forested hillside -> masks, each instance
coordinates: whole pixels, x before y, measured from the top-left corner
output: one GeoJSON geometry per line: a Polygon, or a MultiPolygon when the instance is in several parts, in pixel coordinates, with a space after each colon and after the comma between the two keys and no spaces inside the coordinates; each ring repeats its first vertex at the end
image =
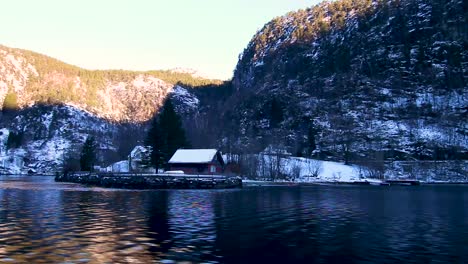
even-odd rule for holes
{"type": "Polygon", "coordinates": [[[51,105],[56,104],[70,104],[113,122],[145,122],[161,107],[163,101],[168,95],[176,84],[186,87],[193,87],[211,84],[220,84],[222,81],[194,77],[190,74],[167,70],[141,72],[118,70],[86,70],[34,52],[0,46],[0,105],[7,108],[16,108],[21,109],[38,103],[51,105]]]}
{"type": "MultiPolygon", "coordinates": [[[[77,158],[83,143],[88,136],[93,136],[97,141],[98,164],[105,165],[125,158],[135,145],[144,143],[149,121],[157,114],[167,98],[172,98],[179,113],[184,114],[187,120],[198,112],[199,101],[193,92],[199,86],[217,86],[221,81],[201,78],[180,70],[172,70],[141,72],[118,70],[86,70],[34,52],[0,46],[0,171],[15,172],[31,170],[41,172],[60,170],[64,161],[77,158]]],[[[196,132],[188,135],[195,136],[196,132]]]]}
{"type": "Polygon", "coordinates": [[[468,29],[468,2],[456,0],[341,0],[332,2],[324,2],[316,6],[276,18],[264,26],[253,38],[241,55],[233,79],[235,94],[230,100],[237,106],[224,111],[227,120],[233,120],[237,122],[225,136],[228,146],[237,146],[249,151],[261,149],[270,144],[281,145],[298,155],[313,155],[348,161],[394,159],[466,159],[468,144],[468,29]]]}

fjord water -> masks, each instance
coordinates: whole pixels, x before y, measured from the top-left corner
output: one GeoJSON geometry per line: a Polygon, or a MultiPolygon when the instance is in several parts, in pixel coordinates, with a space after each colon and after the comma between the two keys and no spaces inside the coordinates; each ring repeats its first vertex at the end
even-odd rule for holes
{"type": "Polygon", "coordinates": [[[403,187],[373,186],[349,186],[255,187],[227,190],[122,190],[84,187],[80,185],[54,182],[53,177],[0,176],[0,262],[27,263],[146,263],[166,261],[178,261],[236,263],[412,263],[459,263],[468,262],[468,186],[459,185],[403,187]]]}

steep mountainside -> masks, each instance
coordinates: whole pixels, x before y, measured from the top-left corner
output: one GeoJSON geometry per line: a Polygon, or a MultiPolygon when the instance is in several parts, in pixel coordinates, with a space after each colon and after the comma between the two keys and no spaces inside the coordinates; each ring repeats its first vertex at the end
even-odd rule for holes
{"type": "Polygon", "coordinates": [[[82,144],[88,135],[94,136],[99,144],[98,149],[101,165],[124,158],[136,144],[140,144],[145,135],[147,123],[158,111],[166,98],[171,97],[178,112],[185,115],[187,119],[198,112],[200,101],[190,88],[202,85],[218,85],[220,81],[192,77],[192,73],[169,71],[134,72],[128,71],[93,71],[85,70],[33,52],[0,46],[0,130],[0,172],[17,172],[31,169],[38,172],[50,172],[60,169],[64,159],[77,159],[82,144]]]}
{"type": "MultiPolygon", "coordinates": [[[[468,2],[459,0],[341,0],[319,4],[309,9],[291,13],[273,20],[267,24],[257,33],[244,51],[236,68],[233,83],[236,92],[230,100],[236,107],[224,111],[227,120],[237,121],[230,132],[235,140],[225,144],[235,146],[240,145],[247,149],[262,148],[271,143],[283,144],[295,153],[306,155],[312,153],[348,160],[357,160],[364,156],[376,159],[389,158],[446,159],[467,158],[468,134],[468,2]]],[[[225,139],[231,138],[226,134],[225,139]]]]}
{"type": "MultiPolygon", "coordinates": [[[[137,123],[133,122],[126,123],[120,122],[113,122],[77,108],[73,106],[61,104],[49,105],[38,104],[13,112],[9,111],[0,116],[0,171],[17,173],[31,170],[40,173],[50,173],[60,170],[64,162],[77,163],[83,143],[89,135],[96,138],[98,158],[97,165],[107,165],[113,162],[124,159],[136,145],[141,144],[146,135],[148,122],[137,123]]],[[[198,98],[193,95],[186,89],[180,86],[176,86],[169,95],[177,107],[178,112],[188,118],[198,112],[199,104],[198,98]]]]}
{"type": "Polygon", "coordinates": [[[99,117],[116,122],[142,122],[150,119],[160,107],[164,100],[173,89],[175,84],[179,84],[186,87],[203,85],[221,82],[216,80],[211,80],[194,77],[189,73],[170,71],[160,71],[138,72],[115,70],[103,71],[99,70],[91,71],[72,66],[49,57],[25,50],[15,49],[0,46],[0,105],[6,106],[4,101],[8,94],[14,96],[18,108],[24,108],[38,103],[49,104],[58,103],[72,105],[79,109],[89,112],[99,117]]]}
{"type": "Polygon", "coordinates": [[[8,118],[9,124],[5,124],[2,130],[3,138],[0,142],[0,172],[4,170],[15,173],[29,170],[44,173],[50,172],[61,168],[63,161],[68,158],[78,159],[80,150],[88,135],[92,135],[99,139],[98,152],[103,155],[104,159],[108,158],[112,159],[118,158],[114,156],[105,156],[105,154],[116,153],[119,146],[116,141],[119,137],[121,126],[96,117],[88,113],[69,106],[47,106],[37,105],[15,113],[14,118],[8,118]]]}

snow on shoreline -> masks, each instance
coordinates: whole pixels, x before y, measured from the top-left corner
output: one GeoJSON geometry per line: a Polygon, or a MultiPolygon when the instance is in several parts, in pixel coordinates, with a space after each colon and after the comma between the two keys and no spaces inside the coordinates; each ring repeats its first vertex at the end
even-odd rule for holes
{"type": "MultiPolygon", "coordinates": [[[[280,165],[280,169],[281,173],[294,179],[285,180],[289,182],[303,183],[326,182],[341,182],[345,183],[356,182],[362,182],[366,181],[371,182],[382,182],[382,180],[366,178],[361,175],[362,167],[352,165],[348,165],[338,162],[327,161],[296,157],[289,157],[285,158],[281,158],[280,165]]],[[[264,162],[259,162],[257,175],[265,174],[265,170],[268,172],[277,157],[268,156],[266,155],[258,159],[264,162]]]]}
{"type": "Polygon", "coordinates": [[[346,165],[338,162],[315,160],[314,159],[298,158],[293,157],[288,159],[287,163],[289,175],[291,175],[294,168],[300,167],[301,169],[300,177],[295,180],[301,182],[320,181],[329,181],[350,182],[362,180],[359,174],[359,168],[352,166],[346,165]],[[313,170],[318,170],[318,175],[315,177],[313,177],[313,170]]]}
{"type": "Polygon", "coordinates": [[[401,179],[412,179],[427,183],[464,183],[468,182],[468,161],[399,161],[389,162],[384,165],[381,172],[377,172],[370,168],[363,166],[353,165],[349,165],[339,162],[327,161],[298,157],[284,156],[280,158],[273,155],[251,155],[249,159],[257,159],[256,176],[240,175],[245,179],[253,179],[263,181],[306,183],[344,183],[367,182],[374,184],[382,183],[383,179],[388,180],[401,179]],[[280,170],[279,176],[271,178],[271,172],[280,170]],[[370,175],[377,175],[383,172],[383,178],[370,177],[370,175]]]}

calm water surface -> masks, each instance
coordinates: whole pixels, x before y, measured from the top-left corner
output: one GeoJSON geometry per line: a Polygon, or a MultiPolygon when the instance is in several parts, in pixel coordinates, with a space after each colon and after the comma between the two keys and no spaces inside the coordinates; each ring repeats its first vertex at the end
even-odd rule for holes
{"type": "Polygon", "coordinates": [[[55,183],[52,177],[28,177],[0,176],[0,262],[23,263],[142,263],[184,261],[211,263],[437,263],[468,263],[468,186],[426,186],[412,187],[334,186],[273,187],[255,187],[236,190],[180,190],[134,191],[83,187],[75,184],[55,183]]]}

